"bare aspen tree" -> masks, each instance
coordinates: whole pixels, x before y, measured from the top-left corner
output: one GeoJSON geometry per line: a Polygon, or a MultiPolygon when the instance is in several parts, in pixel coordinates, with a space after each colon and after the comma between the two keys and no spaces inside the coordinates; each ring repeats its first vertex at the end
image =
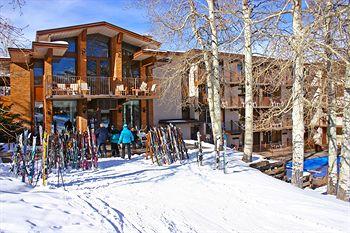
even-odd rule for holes
{"type": "Polygon", "coordinates": [[[213,138],[222,135],[221,108],[221,88],[220,84],[221,78],[219,56],[219,34],[217,17],[218,11],[218,2],[213,0],[209,0],[202,2],[191,0],[174,1],[170,0],[164,1],[142,1],[148,6],[150,19],[161,27],[157,29],[164,34],[170,34],[186,45],[193,44],[191,49],[200,48],[200,51],[194,51],[192,60],[198,64],[204,64],[206,80],[208,105],[212,127],[213,138]]]}
{"type": "Polygon", "coordinates": [[[304,82],[304,72],[303,49],[303,40],[302,17],[302,0],[292,0],[293,5],[292,8],[293,32],[293,37],[292,41],[294,56],[294,80],[292,90],[292,103],[293,107],[292,114],[292,123],[293,121],[292,130],[293,156],[292,184],[300,188],[304,187],[303,186],[303,180],[304,158],[304,109],[303,96],[304,92],[303,88],[304,82]]]}
{"type": "MultiPolygon", "coordinates": [[[[341,154],[340,165],[339,178],[337,194],[337,198],[346,201],[350,201],[350,61],[346,65],[345,83],[344,94],[344,101],[343,124],[343,140],[341,154]]],[[[350,59],[350,52],[349,57],[350,59]]]]}
{"type": "Polygon", "coordinates": [[[345,28],[346,39],[345,44],[345,48],[347,51],[347,61],[344,61],[346,66],[344,85],[344,100],[343,121],[343,140],[342,145],[340,162],[339,177],[337,194],[337,198],[346,201],[350,201],[350,24],[349,20],[350,14],[350,7],[346,15],[348,20],[347,25],[345,28]]]}
{"type": "Polygon", "coordinates": [[[243,160],[247,162],[252,162],[253,142],[253,83],[252,60],[252,48],[251,39],[252,35],[251,28],[251,11],[248,0],[242,0],[243,11],[244,31],[244,55],[245,67],[244,65],[245,73],[245,122],[244,145],[244,151],[243,160]]]}
{"type": "Polygon", "coordinates": [[[332,65],[331,56],[332,54],[329,48],[332,44],[331,31],[331,26],[332,21],[331,12],[333,4],[332,5],[332,0],[327,0],[325,14],[326,15],[324,25],[324,35],[325,41],[324,43],[328,46],[325,48],[326,66],[326,71],[328,94],[328,125],[327,129],[328,145],[328,181],[327,190],[328,194],[336,194],[337,174],[337,145],[336,122],[337,117],[336,108],[336,86],[335,77],[332,73],[332,65]]]}
{"type": "Polygon", "coordinates": [[[212,87],[213,109],[214,117],[212,120],[213,137],[215,138],[219,137],[220,139],[217,145],[221,145],[222,133],[221,111],[220,80],[219,54],[218,43],[218,38],[216,20],[216,16],[217,12],[216,5],[217,4],[215,0],[207,0],[209,18],[208,16],[211,33],[211,42],[212,64],[213,73],[212,80],[212,87]]]}

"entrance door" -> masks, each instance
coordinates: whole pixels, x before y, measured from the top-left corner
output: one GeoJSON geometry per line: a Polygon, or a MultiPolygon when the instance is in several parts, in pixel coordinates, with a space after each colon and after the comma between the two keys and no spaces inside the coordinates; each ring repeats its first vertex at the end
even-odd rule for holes
{"type": "Polygon", "coordinates": [[[131,127],[136,127],[140,130],[141,122],[140,101],[136,100],[131,100],[133,101],[128,101],[123,104],[123,124],[127,124],[131,127]]]}
{"type": "Polygon", "coordinates": [[[53,129],[55,129],[59,132],[61,132],[65,127],[64,125],[69,119],[72,123],[74,127],[75,125],[75,119],[77,111],[77,101],[73,100],[69,101],[53,101],[53,122],[54,126],[53,129]]]}

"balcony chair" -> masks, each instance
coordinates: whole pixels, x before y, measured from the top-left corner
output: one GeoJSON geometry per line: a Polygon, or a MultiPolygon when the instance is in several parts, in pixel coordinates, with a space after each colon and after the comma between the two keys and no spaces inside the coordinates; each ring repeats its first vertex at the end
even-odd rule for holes
{"type": "Polygon", "coordinates": [[[145,95],[148,95],[149,91],[147,87],[147,83],[146,82],[142,82],[140,86],[140,87],[139,91],[145,95]]]}
{"type": "Polygon", "coordinates": [[[57,83],[56,86],[57,84],[57,88],[54,89],[55,94],[60,95],[66,95],[67,93],[66,84],[62,83],[57,83]]]}
{"type": "Polygon", "coordinates": [[[149,95],[152,95],[156,93],[156,90],[157,84],[153,84],[151,87],[149,95]]]}
{"type": "Polygon", "coordinates": [[[85,95],[90,95],[90,88],[88,87],[88,83],[84,82],[82,83],[80,83],[80,89],[82,94],[85,95]]]}
{"type": "Polygon", "coordinates": [[[127,91],[127,87],[126,89],[122,83],[121,85],[117,85],[115,89],[115,95],[119,96],[124,95],[126,95],[127,91]]]}
{"type": "Polygon", "coordinates": [[[75,83],[74,84],[70,84],[70,86],[71,94],[74,95],[78,94],[79,88],[79,84],[75,83]]]}

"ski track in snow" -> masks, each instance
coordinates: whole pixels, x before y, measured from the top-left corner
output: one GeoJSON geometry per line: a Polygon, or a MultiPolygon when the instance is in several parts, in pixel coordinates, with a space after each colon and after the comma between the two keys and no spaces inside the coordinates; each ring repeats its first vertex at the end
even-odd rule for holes
{"type": "Polygon", "coordinates": [[[314,191],[297,189],[291,185],[267,176],[243,163],[237,153],[228,152],[227,175],[221,170],[214,170],[214,157],[209,148],[205,150],[203,166],[197,166],[195,153],[191,153],[191,160],[167,166],[160,167],[152,164],[150,160],[145,160],[140,156],[136,156],[130,161],[117,158],[100,159],[98,170],[82,171],[71,170],[64,173],[65,192],[62,187],[57,187],[57,175],[50,174],[47,187],[30,188],[0,169],[1,219],[0,232],[133,232],[137,233],[146,232],[269,232],[347,232],[350,227],[350,204],[337,200],[331,196],[324,196],[314,191]]]}

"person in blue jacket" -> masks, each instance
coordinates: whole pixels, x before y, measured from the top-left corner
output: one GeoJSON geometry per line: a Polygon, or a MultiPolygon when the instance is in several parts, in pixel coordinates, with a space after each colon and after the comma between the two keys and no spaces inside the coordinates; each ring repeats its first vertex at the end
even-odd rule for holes
{"type": "Polygon", "coordinates": [[[117,156],[115,157],[120,157],[120,155],[118,145],[119,140],[120,136],[120,131],[117,129],[112,125],[111,126],[111,134],[110,138],[111,146],[112,155],[113,157],[117,156]]]}
{"type": "Polygon", "coordinates": [[[131,144],[134,140],[134,137],[132,133],[128,128],[127,124],[124,124],[123,129],[121,132],[119,139],[119,144],[122,144],[122,158],[125,158],[125,147],[127,147],[128,153],[128,158],[131,159],[131,144]]]}

